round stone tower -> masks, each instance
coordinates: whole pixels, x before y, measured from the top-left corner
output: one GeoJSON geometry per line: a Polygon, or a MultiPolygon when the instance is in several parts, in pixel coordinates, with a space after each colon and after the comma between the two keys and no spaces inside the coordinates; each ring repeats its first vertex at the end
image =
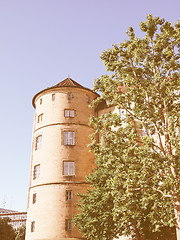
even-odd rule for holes
{"type": "Polygon", "coordinates": [[[95,115],[95,111],[87,106],[97,97],[97,94],[75,82],[72,79],[68,78],[54,86],[43,90],[35,95],[33,99],[33,105],[36,111],[34,123],[33,138],[31,164],[31,172],[28,205],[27,223],[26,230],[26,240],[74,240],[83,239],[77,228],[73,226],[72,219],[73,215],[78,212],[77,205],[77,193],[85,192],[88,186],[84,178],[90,173],[95,166],[94,155],[90,153],[87,146],[90,142],[89,135],[94,131],[88,126],[89,116],[95,115]]]}

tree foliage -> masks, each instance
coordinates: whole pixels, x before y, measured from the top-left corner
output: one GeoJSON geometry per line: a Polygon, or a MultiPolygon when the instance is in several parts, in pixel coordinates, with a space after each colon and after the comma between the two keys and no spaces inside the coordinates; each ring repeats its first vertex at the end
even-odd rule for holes
{"type": "Polygon", "coordinates": [[[0,218],[0,239],[5,240],[15,240],[16,233],[15,232],[13,228],[10,224],[10,219],[8,218],[0,218]]]}
{"type": "Polygon", "coordinates": [[[141,239],[160,239],[164,228],[176,226],[178,235],[180,224],[179,214],[180,209],[179,190],[180,123],[180,77],[179,73],[180,65],[180,21],[173,25],[163,19],[148,14],[146,22],[140,22],[140,30],[145,33],[143,38],[137,37],[131,26],[127,33],[129,39],[103,52],[101,57],[107,69],[111,74],[102,76],[95,81],[94,91],[102,93],[93,103],[93,107],[97,107],[105,102],[110,112],[90,119],[95,132],[92,138],[91,149],[96,156],[97,170],[88,177],[88,181],[93,188],[81,197],[80,208],[82,213],[75,217],[75,221],[86,238],[91,239],[108,240],[119,235],[125,235],[141,239]]]}
{"type": "Polygon", "coordinates": [[[19,228],[18,228],[16,232],[16,236],[15,240],[25,240],[25,236],[26,228],[27,227],[23,226],[19,228]]]}

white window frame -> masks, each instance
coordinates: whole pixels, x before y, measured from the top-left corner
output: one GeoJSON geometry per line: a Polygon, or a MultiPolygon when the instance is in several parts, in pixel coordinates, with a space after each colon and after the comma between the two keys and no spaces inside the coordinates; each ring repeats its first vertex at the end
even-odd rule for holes
{"type": "Polygon", "coordinates": [[[75,132],[73,131],[64,131],[63,134],[63,144],[66,146],[74,146],[75,144],[75,132]]]}
{"type": "Polygon", "coordinates": [[[63,161],[63,175],[66,176],[74,176],[75,174],[75,162],[73,161],[63,161]]]}

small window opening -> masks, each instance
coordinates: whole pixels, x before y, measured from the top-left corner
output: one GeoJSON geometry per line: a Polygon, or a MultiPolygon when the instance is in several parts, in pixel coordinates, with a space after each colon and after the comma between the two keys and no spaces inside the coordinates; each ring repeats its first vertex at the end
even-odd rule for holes
{"type": "Polygon", "coordinates": [[[35,142],[35,150],[37,150],[41,148],[42,139],[42,135],[40,135],[36,137],[35,142]]]}
{"type": "Polygon", "coordinates": [[[72,229],[72,221],[70,219],[66,219],[66,231],[71,231],[72,229]]]}
{"type": "Polygon", "coordinates": [[[66,201],[71,201],[72,199],[72,190],[67,190],[66,193],[66,201]]]}
{"type": "Polygon", "coordinates": [[[36,203],[36,199],[37,195],[35,192],[33,195],[33,199],[32,203],[35,204],[36,203]]]}
{"type": "Polygon", "coordinates": [[[34,166],[33,175],[33,180],[38,179],[40,176],[40,164],[34,166]]]}
{"type": "Polygon", "coordinates": [[[90,103],[90,97],[88,95],[86,98],[87,103],[90,103]]]}
{"type": "Polygon", "coordinates": [[[35,232],[35,221],[32,221],[31,224],[31,232],[35,232]]]}
{"type": "Polygon", "coordinates": [[[37,123],[42,122],[43,118],[43,114],[40,114],[39,116],[38,114],[37,123]]]}
{"type": "Polygon", "coordinates": [[[40,106],[42,103],[42,98],[40,98],[40,106]]]}
{"type": "Polygon", "coordinates": [[[55,101],[55,94],[52,94],[52,101],[55,101]]]}
{"type": "Polygon", "coordinates": [[[72,94],[70,93],[68,93],[68,100],[72,99],[72,94]]]}

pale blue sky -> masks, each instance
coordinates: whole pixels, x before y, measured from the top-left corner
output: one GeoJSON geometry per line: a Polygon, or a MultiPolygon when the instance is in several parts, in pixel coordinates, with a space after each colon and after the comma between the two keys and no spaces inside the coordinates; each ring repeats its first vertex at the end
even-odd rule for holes
{"type": "Polygon", "coordinates": [[[56,84],[66,78],[70,73],[70,77],[85,87],[92,88],[94,79],[105,73],[105,68],[99,56],[104,49],[110,48],[113,43],[119,43],[127,37],[125,33],[130,25],[138,32],[140,21],[145,21],[147,14],[151,13],[155,16],[160,16],[173,23],[177,21],[180,17],[180,0],[128,0],[124,1],[120,0],[0,0],[0,85],[1,89],[0,100],[1,107],[0,130],[1,135],[0,140],[0,207],[10,208],[22,211],[26,210],[28,189],[29,184],[32,130],[34,110],[31,104],[32,97],[39,91],[45,88],[56,84]]]}

